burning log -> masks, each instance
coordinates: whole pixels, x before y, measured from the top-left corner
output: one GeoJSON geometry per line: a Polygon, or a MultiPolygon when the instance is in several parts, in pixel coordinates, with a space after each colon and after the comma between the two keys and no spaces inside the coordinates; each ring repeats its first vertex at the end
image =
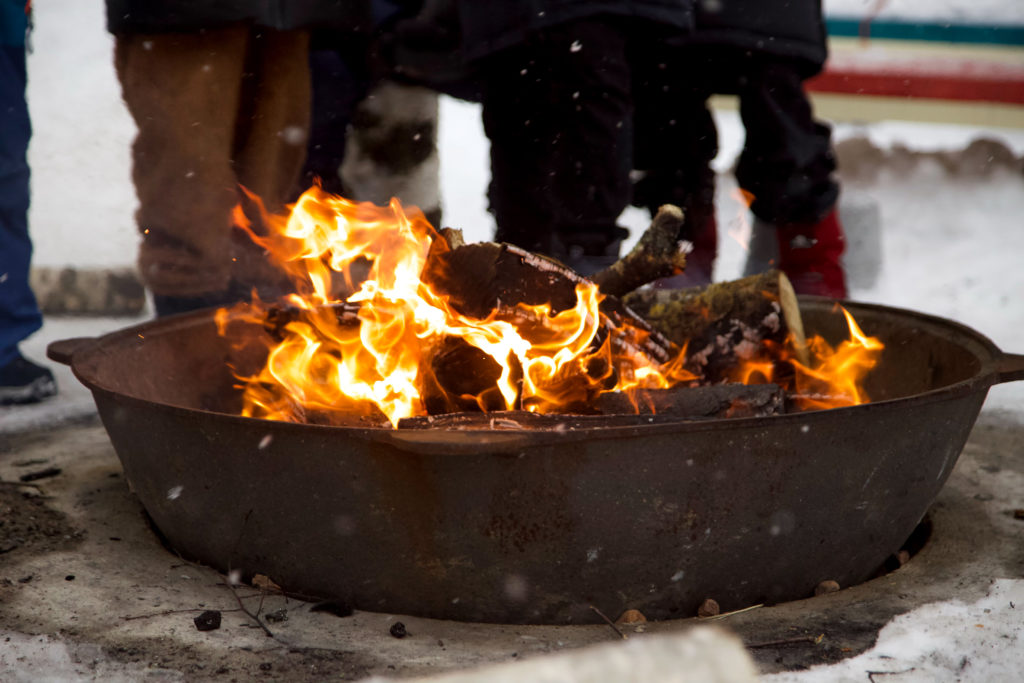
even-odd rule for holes
{"type": "Polygon", "coordinates": [[[406,418],[399,421],[398,428],[403,429],[503,430],[553,430],[557,431],[654,424],[692,420],[769,416],[783,413],[785,396],[780,386],[772,384],[750,385],[725,384],[699,387],[676,387],[665,390],[649,390],[640,392],[635,401],[625,393],[611,392],[600,395],[592,406],[601,414],[539,414],[526,411],[463,412],[406,418]]]}
{"type": "Polygon", "coordinates": [[[630,252],[611,266],[594,275],[592,279],[603,293],[621,297],[643,285],[658,279],[680,273],[685,267],[685,254],[680,248],[678,236],[684,222],[684,212],[673,204],[660,207],[651,224],[630,252]]]}
{"type": "Polygon", "coordinates": [[[642,415],[672,416],[685,419],[743,417],[758,417],[784,413],[785,395],[780,386],[773,384],[744,385],[740,384],[720,384],[715,385],[692,387],[674,387],[669,389],[640,391],[634,396],[621,392],[611,392],[600,395],[595,403],[603,414],[635,413],[642,415]]]}
{"type": "MultiPolygon", "coordinates": [[[[516,315],[513,311],[518,304],[529,306],[549,305],[552,314],[573,308],[578,302],[576,288],[588,280],[558,262],[509,244],[489,243],[472,243],[442,253],[434,252],[422,277],[432,288],[447,295],[453,307],[465,315],[484,319],[497,310],[507,315],[516,315]]],[[[674,346],[614,297],[610,296],[601,301],[600,308],[615,328],[629,324],[645,332],[643,338],[636,340],[640,352],[661,363],[671,360],[674,346]]]]}
{"type": "Polygon", "coordinates": [[[667,338],[680,346],[687,345],[687,369],[701,376],[705,383],[715,383],[728,379],[730,370],[753,355],[766,341],[781,345],[792,335],[794,352],[801,363],[807,364],[806,341],[796,296],[788,279],[781,271],[773,270],[765,273],[727,282],[711,284],[707,287],[681,290],[657,289],[636,290],[623,298],[625,303],[667,338]]]}

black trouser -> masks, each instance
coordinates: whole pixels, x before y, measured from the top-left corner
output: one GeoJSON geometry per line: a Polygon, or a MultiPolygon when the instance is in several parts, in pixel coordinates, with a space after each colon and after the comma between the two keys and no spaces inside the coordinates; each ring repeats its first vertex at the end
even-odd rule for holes
{"type": "Polygon", "coordinates": [[[668,89],[648,88],[637,99],[637,125],[636,129],[637,169],[647,172],[637,189],[637,205],[652,206],[668,201],[685,206],[713,202],[714,175],[709,164],[717,153],[717,135],[706,101],[712,93],[739,95],[740,113],[747,136],[736,170],[739,186],[753,196],[752,212],[760,218],[775,224],[816,223],[834,207],[839,187],[831,175],[836,168],[829,127],[815,120],[803,86],[805,63],[723,47],[678,48],[666,65],[671,84],[668,89]]]}
{"type": "Polygon", "coordinates": [[[325,32],[314,35],[309,57],[312,93],[312,117],[306,160],[302,171],[301,192],[311,186],[315,179],[319,179],[326,191],[340,195],[346,194],[339,175],[346,148],[346,133],[358,105],[368,93],[373,82],[368,61],[369,45],[365,39],[357,36],[325,32]]]}
{"type": "Polygon", "coordinates": [[[483,64],[483,122],[491,147],[490,207],[497,221],[497,239],[546,253],[552,236],[581,247],[587,253],[599,254],[625,234],[616,221],[631,197],[633,84],[654,68],[642,45],[663,28],[659,24],[621,17],[597,16],[548,28],[521,45],[491,56],[483,64]]]}

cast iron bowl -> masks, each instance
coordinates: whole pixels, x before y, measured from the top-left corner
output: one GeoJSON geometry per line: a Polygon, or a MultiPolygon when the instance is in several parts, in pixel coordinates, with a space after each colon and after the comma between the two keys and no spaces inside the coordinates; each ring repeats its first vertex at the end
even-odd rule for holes
{"type": "MultiPolygon", "coordinates": [[[[50,358],[69,364],[91,393],[132,488],[169,544],[185,557],[225,570],[264,574],[294,595],[346,601],[357,609],[469,621],[555,624],[599,621],[592,605],[613,618],[630,607],[653,619],[693,616],[703,599],[715,598],[723,610],[808,597],[824,579],[848,586],[868,579],[909,536],[947,480],[991,385],[1024,378],[1024,356],[1005,354],[981,334],[954,322],[902,309],[847,303],[863,330],[887,345],[867,387],[872,404],[779,416],[563,430],[406,430],[317,426],[239,417],[233,379],[226,365],[233,339],[218,336],[212,310],[153,321],[96,338],[59,341],[49,347],[50,358]]],[[[802,299],[806,328],[834,342],[847,336],[844,318],[830,301],[802,299]]]]}

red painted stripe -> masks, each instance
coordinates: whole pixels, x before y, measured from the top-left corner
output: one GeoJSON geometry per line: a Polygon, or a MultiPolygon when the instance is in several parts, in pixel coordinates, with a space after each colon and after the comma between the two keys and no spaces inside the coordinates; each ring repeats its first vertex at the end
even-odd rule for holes
{"type": "Polygon", "coordinates": [[[1015,104],[1024,104],[1024,81],[1015,79],[981,79],[963,77],[910,74],[879,74],[847,73],[828,70],[807,83],[810,91],[897,97],[942,99],[962,101],[982,101],[1015,104]]]}
{"type": "Polygon", "coordinates": [[[1024,68],[1013,64],[986,62],[978,60],[879,60],[862,57],[858,59],[849,57],[828,62],[824,73],[808,82],[808,89],[813,91],[897,97],[942,99],[962,101],[982,101],[1015,104],[1024,104],[1024,68]]]}

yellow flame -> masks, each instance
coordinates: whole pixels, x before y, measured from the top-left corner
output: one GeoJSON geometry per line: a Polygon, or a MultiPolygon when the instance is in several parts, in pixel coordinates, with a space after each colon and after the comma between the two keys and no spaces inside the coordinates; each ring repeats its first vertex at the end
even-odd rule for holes
{"type": "MultiPolygon", "coordinates": [[[[378,409],[395,426],[401,418],[426,414],[425,391],[439,389],[430,383],[430,358],[449,339],[458,339],[483,353],[498,369],[492,386],[471,397],[482,409],[491,404],[490,395],[497,391],[501,408],[551,412],[586,402],[598,393],[662,387],[693,378],[679,359],[662,367],[638,350],[646,331],[628,325],[612,326],[599,308],[603,296],[590,281],[576,285],[576,306],[556,312],[547,304],[493,311],[483,320],[461,314],[420,278],[438,236],[417,209],[406,213],[396,199],[387,208],[355,203],[313,188],[304,193],[286,218],[264,216],[269,234],[257,235],[239,210],[235,221],[294,278],[297,292],[288,299],[295,309],[293,318],[277,331],[281,339],[269,351],[265,367],[255,375],[241,378],[245,386],[243,415],[301,422],[311,413],[368,413],[378,409]],[[339,318],[335,304],[358,305],[357,323],[339,318]],[[351,272],[356,261],[370,264],[366,277],[358,282],[351,272]],[[602,344],[595,344],[600,330],[608,332],[602,344]]],[[[267,318],[258,301],[251,311],[232,314],[255,322],[267,318]]]]}

